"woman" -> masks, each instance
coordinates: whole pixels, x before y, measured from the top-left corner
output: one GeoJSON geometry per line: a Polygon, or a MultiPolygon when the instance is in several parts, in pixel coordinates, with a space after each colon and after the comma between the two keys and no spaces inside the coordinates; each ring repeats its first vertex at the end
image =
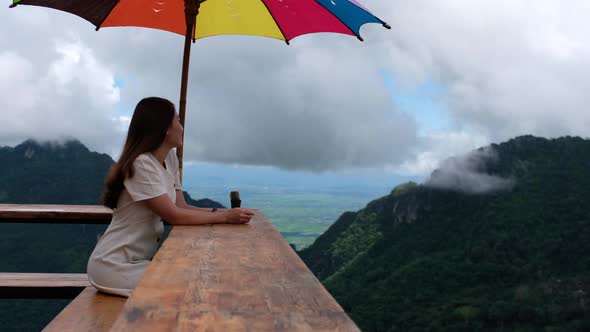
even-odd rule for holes
{"type": "Polygon", "coordinates": [[[88,278],[92,285],[100,291],[128,297],[133,290],[155,254],[164,230],[162,219],[173,225],[195,225],[219,223],[248,223],[253,215],[253,211],[241,208],[231,209],[207,209],[194,207],[187,204],[184,199],[179,178],[178,160],[173,149],[182,144],[183,129],[173,104],[166,99],[154,97],[142,99],[136,106],[130,125],[124,149],[118,161],[111,169],[106,179],[102,198],[104,205],[114,209],[112,221],[104,234],[100,239],[90,257],[87,268],[88,278]]]}

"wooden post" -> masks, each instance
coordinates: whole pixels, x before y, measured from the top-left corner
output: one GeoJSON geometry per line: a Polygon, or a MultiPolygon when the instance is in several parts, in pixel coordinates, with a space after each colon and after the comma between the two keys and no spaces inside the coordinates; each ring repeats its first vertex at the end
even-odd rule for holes
{"type": "MultiPolygon", "coordinates": [[[[186,100],[188,81],[190,58],[191,44],[196,28],[196,19],[200,5],[201,0],[185,0],[185,8],[186,30],[184,49],[180,96],[179,111],[180,122],[184,129],[185,126],[186,100]]],[[[184,135],[183,131],[183,145],[177,147],[177,155],[179,163],[179,171],[181,183],[182,183],[183,167],[183,157],[184,135]]]]}

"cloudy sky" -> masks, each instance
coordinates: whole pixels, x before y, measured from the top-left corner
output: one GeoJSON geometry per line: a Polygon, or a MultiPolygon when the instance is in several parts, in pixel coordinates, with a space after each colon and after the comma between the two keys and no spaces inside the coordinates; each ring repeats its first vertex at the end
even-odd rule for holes
{"type": "MultiPolygon", "coordinates": [[[[446,0],[363,0],[363,4],[392,26],[390,31],[378,25],[365,25],[361,30],[365,43],[344,35],[321,34],[298,37],[288,46],[276,40],[257,37],[227,36],[202,39],[193,45],[185,137],[185,160],[231,164],[275,166],[286,170],[321,171],[368,168],[409,175],[425,176],[445,158],[488,144],[528,133],[548,137],[575,135],[586,137],[590,123],[590,23],[587,19],[590,1],[446,0]]],[[[135,28],[105,28],[96,33],[92,24],[67,13],[28,6],[7,9],[11,1],[4,1],[0,11],[0,145],[13,146],[28,138],[45,139],[78,138],[91,149],[119,156],[131,112],[140,98],[153,95],[166,97],[178,105],[183,37],[167,32],[135,28]]]]}

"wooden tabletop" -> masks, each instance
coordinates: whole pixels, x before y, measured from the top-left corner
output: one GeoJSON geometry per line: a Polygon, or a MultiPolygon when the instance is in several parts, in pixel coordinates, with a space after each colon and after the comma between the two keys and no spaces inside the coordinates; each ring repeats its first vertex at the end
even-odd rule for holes
{"type": "Polygon", "coordinates": [[[99,223],[110,222],[113,211],[107,207],[96,205],[56,205],[24,204],[0,204],[0,222],[4,221],[30,223],[47,222],[53,220],[59,220],[65,223],[99,223]]]}
{"type": "Polygon", "coordinates": [[[113,326],[114,331],[360,331],[306,266],[270,222],[259,213],[247,225],[175,226],[156,255],[113,326]]]}

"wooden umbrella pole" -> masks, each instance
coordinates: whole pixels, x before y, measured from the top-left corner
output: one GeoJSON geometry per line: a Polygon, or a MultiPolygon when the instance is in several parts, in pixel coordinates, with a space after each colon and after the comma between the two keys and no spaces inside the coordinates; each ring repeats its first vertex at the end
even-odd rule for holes
{"type": "MultiPolygon", "coordinates": [[[[189,69],[191,45],[191,41],[194,35],[194,30],[196,26],[196,19],[201,1],[199,0],[185,0],[186,33],[185,38],[183,61],[181,84],[180,100],[179,105],[179,112],[180,122],[184,129],[185,126],[186,98],[187,93],[189,69]]],[[[177,155],[179,163],[179,170],[180,180],[182,184],[183,166],[183,157],[184,135],[183,131],[183,144],[177,147],[177,155]]]]}

